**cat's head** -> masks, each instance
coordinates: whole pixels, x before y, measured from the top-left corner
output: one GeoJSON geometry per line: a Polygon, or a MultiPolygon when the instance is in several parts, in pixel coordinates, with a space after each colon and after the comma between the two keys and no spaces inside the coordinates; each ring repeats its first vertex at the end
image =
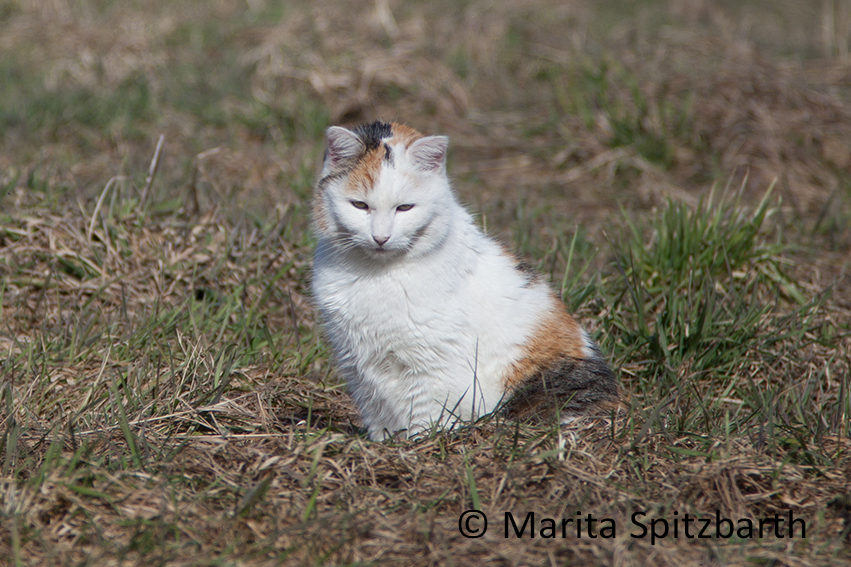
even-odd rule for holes
{"type": "Polygon", "coordinates": [[[423,254],[440,245],[447,233],[453,210],[454,198],[446,176],[446,157],[448,138],[441,136],[425,136],[404,125],[375,122],[350,130],[337,126],[327,129],[327,149],[321,174],[314,194],[314,221],[319,234],[338,249],[363,254],[375,260],[388,260],[402,256],[423,254]]]}

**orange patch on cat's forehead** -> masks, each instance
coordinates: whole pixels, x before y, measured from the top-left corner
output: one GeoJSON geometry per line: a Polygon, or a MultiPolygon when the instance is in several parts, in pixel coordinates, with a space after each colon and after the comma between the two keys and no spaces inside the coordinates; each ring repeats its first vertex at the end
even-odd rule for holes
{"type": "Polygon", "coordinates": [[[353,195],[358,195],[363,196],[371,190],[379,176],[382,165],[385,150],[383,146],[379,146],[379,148],[367,151],[354,168],[348,175],[346,187],[346,193],[353,195]]]}
{"type": "Polygon", "coordinates": [[[392,156],[392,149],[389,149],[385,146],[401,144],[406,148],[424,136],[416,130],[403,124],[391,123],[391,129],[392,135],[381,140],[372,141],[374,146],[366,151],[349,174],[345,192],[351,195],[364,195],[371,191],[377,180],[384,162],[389,161],[388,156],[392,156]],[[380,142],[376,146],[374,142],[380,142]]]}

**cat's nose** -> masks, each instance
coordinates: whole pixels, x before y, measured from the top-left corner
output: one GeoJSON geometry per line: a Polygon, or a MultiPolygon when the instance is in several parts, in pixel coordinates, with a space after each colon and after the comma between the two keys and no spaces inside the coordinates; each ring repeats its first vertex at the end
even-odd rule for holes
{"type": "Polygon", "coordinates": [[[380,246],[382,246],[389,240],[389,236],[381,236],[373,235],[373,238],[376,243],[380,246]]]}

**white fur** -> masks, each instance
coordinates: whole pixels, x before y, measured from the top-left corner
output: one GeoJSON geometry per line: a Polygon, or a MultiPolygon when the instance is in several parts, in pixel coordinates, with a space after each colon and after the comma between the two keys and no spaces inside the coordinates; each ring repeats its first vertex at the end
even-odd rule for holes
{"type": "Polygon", "coordinates": [[[521,356],[538,323],[554,306],[552,294],[545,283],[527,278],[498,244],[483,234],[454,196],[443,167],[422,167],[416,155],[418,143],[432,152],[443,143],[442,165],[445,156],[445,143],[434,137],[421,139],[406,150],[402,145],[392,146],[393,164],[383,162],[373,188],[353,195],[345,177],[324,185],[319,238],[313,273],[313,293],[340,368],[372,438],[379,439],[402,429],[410,434],[436,423],[446,425],[457,419],[469,420],[494,410],[503,399],[505,373],[521,356]],[[366,202],[368,211],[354,207],[351,200],[366,202]],[[411,210],[397,211],[397,206],[412,204],[411,210]]]}

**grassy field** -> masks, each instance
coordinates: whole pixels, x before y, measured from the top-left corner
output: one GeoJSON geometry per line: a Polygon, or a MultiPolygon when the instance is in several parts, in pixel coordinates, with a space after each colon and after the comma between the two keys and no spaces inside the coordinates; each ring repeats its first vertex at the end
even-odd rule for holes
{"type": "Polygon", "coordinates": [[[739,565],[802,566],[851,564],[851,106],[851,1],[498,1],[370,2],[8,0],[0,4],[0,562],[11,565],[739,565]],[[370,442],[336,374],[308,296],[312,248],[309,211],[326,126],[379,119],[402,121],[426,133],[451,136],[449,171],[458,193],[488,231],[539,266],[608,354],[627,394],[623,411],[603,421],[584,420],[567,427],[538,427],[492,419],[406,441],[370,442]],[[490,522],[482,537],[464,537],[483,523],[458,521],[467,510],[481,510],[490,522]]]}

